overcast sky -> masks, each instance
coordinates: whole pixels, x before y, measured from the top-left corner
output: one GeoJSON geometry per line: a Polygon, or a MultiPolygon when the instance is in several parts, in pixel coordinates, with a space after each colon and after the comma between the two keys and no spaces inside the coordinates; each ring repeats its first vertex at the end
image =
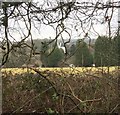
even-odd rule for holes
{"type": "MultiPolygon", "coordinates": [[[[52,27],[44,25],[37,25],[38,27],[40,26],[40,32],[38,33],[39,32],[34,29],[36,28],[32,28],[32,33],[33,39],[37,39],[38,38],[42,39],[47,38],[55,38],[55,31],[52,27]]],[[[95,27],[96,32],[100,34],[98,35],[107,35],[108,33],[108,24],[106,23],[102,24],[94,24],[94,29],[95,27]]],[[[118,25],[117,20],[118,22],[118,10],[116,9],[113,14],[113,17],[111,23],[112,34],[114,34],[117,29],[118,25]]],[[[77,32],[73,30],[73,28],[70,29],[73,31],[68,31],[71,33],[72,37],[72,39],[74,38],[78,38],[78,37],[80,33],[80,27],[78,32],[77,32]]],[[[97,36],[97,34],[94,34],[96,33],[92,31],[88,33],[91,39],[92,38],[96,38],[97,36]]],[[[13,32],[12,35],[13,36],[15,36],[13,37],[18,39],[16,40],[20,39],[19,33],[17,32],[13,32]]],[[[18,26],[17,24],[15,25],[11,19],[9,22],[11,24],[11,28],[12,27],[16,28],[18,26]]],[[[64,33],[63,36],[64,34],[64,38],[68,38],[68,35],[64,33]]],[[[97,0],[90,0],[88,1],[94,2],[99,1],[97,0]]],[[[98,0],[104,2],[105,4],[107,1],[107,0],[98,0]]],[[[84,2],[89,0],[82,0],[81,0],[82,3],[82,1],[84,2]]],[[[81,36],[81,38],[85,36],[81,34],[80,38],[81,36]]],[[[23,24],[22,20],[20,25],[24,25],[23,24]]],[[[115,2],[117,0],[110,0],[115,2]]],[[[55,0],[51,0],[52,2],[55,0]]],[[[38,0],[33,0],[36,1],[38,0]]],[[[41,1],[40,3],[42,3],[41,1]]]]}
{"type": "MultiPolygon", "coordinates": [[[[40,31],[40,35],[38,35],[38,33],[34,32],[37,34],[33,34],[34,38],[50,38],[48,37],[54,38],[55,36],[55,32],[52,27],[46,26],[45,25],[41,26],[43,28],[39,29],[42,31],[40,31]]],[[[103,23],[105,24],[94,24],[94,27],[97,33],[99,33],[101,35],[107,35],[108,33],[108,23],[103,23]]],[[[116,9],[113,14],[113,19],[112,17],[111,25],[112,35],[114,35],[118,27],[118,9],[116,9]]],[[[72,30],[72,38],[78,38],[80,32],[75,32],[77,31],[72,30]]],[[[92,31],[88,33],[91,38],[95,38],[98,36],[94,33],[96,32],[92,32],[92,31]]],[[[80,0],[80,2],[89,2],[87,1],[91,2],[95,2],[93,3],[97,2],[98,0],[80,0]]],[[[106,3],[108,0],[99,0],[101,2],[102,2],[106,3]]],[[[109,0],[112,2],[116,2],[118,0],[109,0]]],[[[64,34],[65,38],[69,37],[66,35],[65,35],[64,34]]],[[[82,38],[84,35],[81,35],[82,38]]],[[[53,0],[52,0],[50,1],[55,1],[53,0]]],[[[68,1],[73,1],[71,0],[70,0],[68,1]]]]}
{"type": "MultiPolygon", "coordinates": [[[[54,38],[55,34],[55,32],[51,27],[47,26],[45,26],[43,25],[40,32],[40,35],[37,35],[37,32],[35,36],[34,36],[36,39],[36,35],[40,37],[41,38],[50,38],[48,37],[54,38]]],[[[107,35],[108,33],[108,24],[106,23],[102,24],[94,24],[94,27],[96,31],[97,32],[101,35],[107,35]]],[[[113,14],[113,17],[111,22],[111,26],[112,34],[114,34],[116,32],[118,25],[117,21],[118,23],[118,9],[116,9],[113,14]]],[[[80,0],[80,2],[89,2],[87,1],[91,2],[95,2],[94,3],[98,1],[98,0],[80,0]]],[[[118,1],[116,0],[99,0],[100,3],[101,2],[105,3],[109,1],[114,2],[118,1]]],[[[91,38],[96,38],[97,37],[95,33],[92,33],[92,30],[89,34],[91,38]]],[[[73,38],[77,37],[79,33],[78,33],[73,30],[72,33],[73,31],[72,38],[73,38]]],[[[40,0],[36,0],[34,1],[38,1],[40,0]]],[[[55,0],[57,1],[58,1],[60,0],[55,0]]],[[[50,0],[53,1],[54,1],[54,0],[50,0]]],[[[73,0],[68,0],[71,1],[73,0]]]]}

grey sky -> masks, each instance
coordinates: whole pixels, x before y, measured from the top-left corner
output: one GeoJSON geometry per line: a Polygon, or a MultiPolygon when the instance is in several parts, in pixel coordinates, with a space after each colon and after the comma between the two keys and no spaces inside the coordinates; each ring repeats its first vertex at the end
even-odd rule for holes
{"type": "MultiPolygon", "coordinates": [[[[54,38],[56,34],[55,35],[55,31],[52,27],[44,25],[41,25],[37,23],[35,24],[39,29],[39,33],[32,25],[32,35],[33,39],[37,39],[38,38],[42,39],[47,38],[54,38]]],[[[23,22],[24,21],[20,21],[19,23],[22,29],[20,30],[19,28],[17,31],[18,25],[16,21],[15,23],[12,19],[11,21],[10,19],[9,24],[11,28],[16,28],[16,30],[14,31],[12,31],[12,35],[16,40],[20,39],[18,40],[22,39],[21,36],[22,32],[26,33],[27,31],[25,30],[25,26],[23,22]]],[[[81,33],[81,29],[78,24],[78,31],[75,31],[73,25],[74,27],[74,19],[73,22],[68,21],[67,23],[66,21],[66,25],[72,30],[68,30],[71,34],[72,38],[71,36],[72,40],[74,38],[82,38],[84,37],[84,33],[81,33]],[[72,26],[68,25],[72,23],[73,24],[72,26]]],[[[98,35],[107,35],[108,33],[108,25],[107,23],[101,24],[96,23],[98,24],[94,24],[94,26],[93,26],[96,32],[100,34],[98,35]]],[[[112,34],[114,34],[117,29],[118,25],[118,9],[116,9],[113,14],[113,17],[111,23],[112,34]]],[[[92,30],[88,32],[89,36],[89,37],[94,38],[98,37],[97,36],[97,34],[92,30]]],[[[66,38],[70,37],[67,35],[69,34],[64,33],[63,32],[63,37],[66,38]]],[[[106,3],[109,0],[100,0],[98,1],[106,3]]],[[[96,2],[99,0],[89,0],[90,3],[91,2],[96,2]]],[[[55,4],[56,1],[57,3],[57,0],[50,0],[55,4]]],[[[81,2],[87,2],[88,0],[81,0],[81,2]]],[[[112,3],[114,1],[115,2],[118,0],[111,0],[112,3]]],[[[40,1],[38,0],[32,0],[35,1],[40,1]]],[[[11,38],[10,36],[11,40],[14,40],[11,38]]],[[[43,3],[41,2],[40,2],[41,4],[43,3]]],[[[87,28],[84,29],[87,30],[87,28]]],[[[68,0],[70,1],[72,0],[68,0]]],[[[24,37],[23,35],[22,37],[24,37]]]]}

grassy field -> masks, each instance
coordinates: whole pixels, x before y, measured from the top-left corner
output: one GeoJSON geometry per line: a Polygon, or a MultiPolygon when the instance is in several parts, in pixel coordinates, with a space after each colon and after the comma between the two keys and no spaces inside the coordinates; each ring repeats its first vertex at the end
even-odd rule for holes
{"type": "MultiPolygon", "coordinates": [[[[38,70],[42,72],[48,72],[46,71],[53,72],[57,72],[58,73],[63,72],[69,74],[76,74],[86,72],[91,73],[102,72],[107,73],[108,71],[108,67],[72,67],[74,68],[69,67],[65,67],[61,68],[59,67],[57,68],[35,68],[38,70]]],[[[5,68],[1,70],[2,73],[6,73],[4,72],[9,73],[10,73],[14,75],[19,74],[23,74],[27,72],[33,73],[37,73],[33,70],[28,68],[5,68]]],[[[118,69],[118,67],[116,66],[111,67],[109,68],[109,72],[112,72],[118,69]]]]}

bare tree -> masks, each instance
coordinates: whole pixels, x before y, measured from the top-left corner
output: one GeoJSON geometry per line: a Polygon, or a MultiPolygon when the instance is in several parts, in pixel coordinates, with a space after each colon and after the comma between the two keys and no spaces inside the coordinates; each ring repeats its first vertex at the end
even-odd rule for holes
{"type": "Polygon", "coordinates": [[[31,50],[30,56],[36,51],[33,51],[34,44],[33,43],[33,38],[34,32],[32,31],[36,29],[39,34],[40,32],[40,27],[43,25],[50,26],[54,29],[56,34],[53,40],[54,41],[58,39],[59,37],[64,43],[67,55],[67,51],[66,44],[69,43],[72,38],[71,36],[76,32],[76,36],[78,32],[78,37],[86,38],[87,36],[90,37],[89,33],[94,31],[94,34],[100,34],[95,31],[94,24],[96,23],[100,23],[102,24],[108,22],[109,28],[109,36],[111,36],[110,24],[114,11],[118,8],[119,8],[118,2],[109,2],[105,3],[104,1],[97,0],[99,1],[86,1],[86,2],[74,0],[68,0],[62,1],[52,0],[54,1],[48,0],[44,0],[41,2],[25,2],[27,3],[19,2],[2,2],[1,17],[0,21],[1,33],[1,39],[3,42],[1,46],[1,49],[5,50],[6,53],[4,54],[2,62],[2,65],[4,65],[8,58],[10,52],[16,47],[20,47],[26,45],[27,45],[24,41],[29,38],[31,41],[31,45],[27,46],[32,49],[31,50]],[[64,36],[66,33],[68,40],[66,41],[64,40],[64,36]],[[15,44],[11,41],[16,41],[16,44],[15,44]],[[15,34],[17,35],[15,39],[15,34]]]}
{"type": "MultiPolygon", "coordinates": [[[[40,2],[2,2],[0,21],[0,33],[1,43],[0,47],[2,51],[4,51],[3,57],[2,60],[1,65],[4,65],[7,61],[9,57],[9,54],[17,48],[26,47],[26,46],[30,49],[28,55],[29,53],[29,57],[28,62],[32,56],[36,54],[40,54],[41,52],[38,53],[34,48],[34,41],[33,43],[34,35],[34,31],[40,35],[40,29],[41,31],[43,25],[52,27],[55,32],[55,34],[54,39],[47,43],[48,45],[52,43],[52,42],[56,42],[57,44],[58,38],[62,40],[66,51],[64,63],[65,63],[68,57],[67,45],[71,40],[72,39],[74,34],[79,38],[83,38],[83,40],[87,38],[91,39],[90,33],[92,33],[99,36],[99,34],[94,27],[95,24],[102,24],[107,23],[108,25],[108,35],[110,40],[112,38],[111,21],[116,10],[120,7],[117,1],[116,2],[112,1],[105,2],[102,0],[91,0],[87,1],[73,0],[43,0],[40,2]],[[30,44],[26,44],[26,40],[30,39],[30,44]],[[67,41],[64,36],[67,36],[67,41]]],[[[59,96],[70,98],[71,101],[79,111],[81,111],[80,107],[75,102],[73,99],[74,98],[81,103],[92,102],[102,100],[100,99],[96,99],[83,101],[76,96],[72,89],[70,85],[68,84],[69,88],[72,93],[72,98],[68,95],[60,94],[49,79],[41,74],[41,72],[35,69],[33,69],[34,71],[38,73],[38,75],[47,80],[47,81],[55,91],[57,94],[59,96]]],[[[54,47],[53,50],[55,49],[54,47]]]]}

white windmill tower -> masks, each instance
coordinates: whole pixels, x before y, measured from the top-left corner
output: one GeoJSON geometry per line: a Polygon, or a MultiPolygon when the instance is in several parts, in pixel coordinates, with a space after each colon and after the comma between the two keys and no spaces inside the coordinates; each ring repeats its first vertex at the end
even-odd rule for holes
{"type": "Polygon", "coordinates": [[[58,48],[63,50],[64,53],[66,53],[65,47],[61,45],[63,44],[60,42],[58,44],[58,48]]]}

